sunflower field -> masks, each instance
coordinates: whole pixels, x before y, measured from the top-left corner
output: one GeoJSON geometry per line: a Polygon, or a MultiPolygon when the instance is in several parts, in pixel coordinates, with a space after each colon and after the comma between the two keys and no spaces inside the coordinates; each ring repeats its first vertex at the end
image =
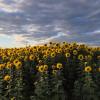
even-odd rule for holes
{"type": "Polygon", "coordinates": [[[60,43],[56,43],[50,42],[50,43],[42,45],[36,46],[28,46],[21,48],[5,48],[7,49],[0,48],[0,100],[100,100],[100,47],[96,47],[88,46],[83,44],[71,43],[64,42],[60,43]]]}

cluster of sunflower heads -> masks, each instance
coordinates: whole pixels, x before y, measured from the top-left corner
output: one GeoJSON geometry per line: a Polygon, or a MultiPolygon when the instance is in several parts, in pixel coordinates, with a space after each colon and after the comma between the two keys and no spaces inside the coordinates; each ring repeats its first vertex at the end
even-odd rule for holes
{"type": "MultiPolygon", "coordinates": [[[[67,77],[66,74],[70,75],[68,71],[70,71],[74,73],[75,71],[80,70],[82,74],[83,73],[92,73],[96,75],[96,73],[100,72],[100,47],[93,47],[82,44],[78,44],[74,42],[75,43],[66,43],[68,42],[56,43],[50,42],[50,43],[42,45],[35,46],[31,46],[16,48],[4,48],[6,49],[0,48],[0,75],[2,75],[4,81],[9,82],[12,78],[12,71],[13,71],[17,74],[13,77],[18,76],[16,75],[20,73],[16,73],[20,71],[26,72],[31,71],[29,70],[35,71],[35,73],[39,72],[40,73],[48,73],[50,70],[53,75],[57,75],[55,74],[60,71],[64,72],[65,78],[67,77]],[[28,71],[26,71],[27,69],[28,71]],[[67,74],[65,73],[67,72],[67,74]]],[[[71,76],[67,76],[69,77],[71,76]]]]}
{"type": "Polygon", "coordinates": [[[45,64],[44,65],[36,66],[36,67],[38,71],[38,72],[43,73],[49,71],[49,69],[51,66],[52,74],[55,74],[57,71],[62,69],[63,67],[63,65],[61,63],[57,63],[57,64],[49,66],[45,64]]]}

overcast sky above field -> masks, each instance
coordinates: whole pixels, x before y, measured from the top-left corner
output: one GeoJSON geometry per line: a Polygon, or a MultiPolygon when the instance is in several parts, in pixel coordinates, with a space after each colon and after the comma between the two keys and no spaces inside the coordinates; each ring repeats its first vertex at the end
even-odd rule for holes
{"type": "Polygon", "coordinates": [[[85,43],[91,45],[96,45],[100,46],[100,0],[0,0],[0,46],[3,47],[8,47],[23,46],[27,43],[28,44],[37,44],[46,43],[50,41],[66,41],[70,42],[75,41],[81,43],[85,43]]]}

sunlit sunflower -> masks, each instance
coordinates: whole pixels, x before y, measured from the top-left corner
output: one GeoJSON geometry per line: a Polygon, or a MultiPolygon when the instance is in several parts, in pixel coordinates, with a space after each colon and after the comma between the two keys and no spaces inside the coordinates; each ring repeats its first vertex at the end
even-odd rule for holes
{"type": "Polygon", "coordinates": [[[48,57],[48,55],[43,55],[43,57],[44,59],[48,57]]]}
{"type": "Polygon", "coordinates": [[[58,69],[61,69],[63,67],[61,63],[57,63],[57,65],[56,65],[58,69]]]}
{"type": "Polygon", "coordinates": [[[22,63],[19,61],[15,66],[17,70],[21,69],[22,67],[22,63]]]}
{"type": "Polygon", "coordinates": [[[35,56],[34,55],[30,55],[29,58],[29,60],[34,60],[35,58],[35,56]]]}
{"type": "Polygon", "coordinates": [[[64,41],[63,43],[64,45],[68,43],[64,41]]]}
{"type": "Polygon", "coordinates": [[[45,47],[47,47],[47,44],[44,44],[45,47]]]}
{"type": "Polygon", "coordinates": [[[53,59],[56,55],[54,51],[52,54],[51,52],[51,56],[53,59]]]}
{"type": "Polygon", "coordinates": [[[84,57],[81,53],[78,57],[79,60],[83,60],[84,58],[84,57]]]}
{"type": "Polygon", "coordinates": [[[12,78],[11,77],[10,75],[6,75],[5,77],[4,75],[4,80],[7,81],[8,81],[12,78]]]}
{"type": "Polygon", "coordinates": [[[4,64],[0,64],[0,70],[3,70],[5,66],[4,64]]]}
{"type": "Polygon", "coordinates": [[[48,51],[49,50],[45,51],[45,55],[49,55],[50,54],[50,50],[48,51]]]}
{"type": "Polygon", "coordinates": [[[7,58],[7,56],[5,55],[1,57],[3,58],[1,59],[6,60],[7,58]]]}
{"type": "Polygon", "coordinates": [[[70,53],[66,53],[65,55],[68,59],[71,55],[70,53]]]}
{"type": "Polygon", "coordinates": [[[49,42],[49,44],[54,44],[51,42],[49,42]]]}
{"type": "Polygon", "coordinates": [[[24,61],[27,61],[28,60],[28,56],[25,56],[24,59],[24,61]]]}
{"type": "Polygon", "coordinates": [[[85,59],[89,61],[92,60],[92,56],[91,55],[87,55],[87,59],[85,59]]]}
{"type": "Polygon", "coordinates": [[[59,49],[58,48],[57,53],[61,53],[62,51],[63,50],[59,49]]]}
{"type": "Polygon", "coordinates": [[[40,67],[39,65],[38,71],[42,73],[43,71],[44,73],[44,66],[42,64],[40,67]]]}
{"type": "Polygon", "coordinates": [[[77,55],[78,54],[77,50],[73,50],[73,55],[77,55]]]}
{"type": "Polygon", "coordinates": [[[7,62],[6,68],[9,69],[13,67],[13,63],[9,62],[7,62]]]}
{"type": "Polygon", "coordinates": [[[9,55],[13,54],[11,52],[7,52],[8,56],[9,55]]]}
{"type": "Polygon", "coordinates": [[[20,61],[17,59],[15,59],[13,62],[14,66],[15,65],[20,61]]]}
{"type": "Polygon", "coordinates": [[[47,71],[48,69],[48,65],[44,65],[44,71],[47,71]]]}
{"type": "Polygon", "coordinates": [[[86,66],[84,70],[86,72],[91,72],[92,70],[91,66],[86,66]]]}
{"type": "Polygon", "coordinates": [[[17,100],[15,99],[17,98],[13,97],[9,100],[17,100]]]}

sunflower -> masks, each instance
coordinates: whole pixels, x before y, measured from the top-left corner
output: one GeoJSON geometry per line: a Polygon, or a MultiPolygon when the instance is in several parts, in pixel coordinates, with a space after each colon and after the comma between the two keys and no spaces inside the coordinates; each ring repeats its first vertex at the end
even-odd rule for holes
{"type": "Polygon", "coordinates": [[[8,56],[9,55],[13,54],[11,52],[7,52],[8,56]]]}
{"type": "Polygon", "coordinates": [[[61,63],[57,63],[57,65],[56,65],[58,69],[61,69],[63,67],[61,63]]]}
{"type": "Polygon", "coordinates": [[[44,47],[47,47],[47,44],[44,44],[44,47]]]}
{"type": "Polygon", "coordinates": [[[92,70],[91,66],[86,66],[84,70],[86,72],[91,72],[92,70]]]}
{"type": "Polygon", "coordinates": [[[39,65],[38,71],[42,73],[43,71],[44,73],[44,66],[42,64],[40,67],[39,65]]]}
{"type": "Polygon", "coordinates": [[[49,42],[49,44],[54,44],[51,42],[49,42]]]}
{"type": "Polygon", "coordinates": [[[84,58],[82,54],[81,53],[78,57],[79,60],[83,60],[84,58]]]}
{"type": "Polygon", "coordinates": [[[59,47],[61,45],[58,43],[56,43],[56,47],[59,47]]]}
{"type": "Polygon", "coordinates": [[[73,55],[77,55],[78,54],[77,50],[73,50],[73,55]]]}
{"type": "Polygon", "coordinates": [[[57,70],[52,70],[52,74],[55,75],[57,74],[57,70]]]}
{"type": "Polygon", "coordinates": [[[11,77],[10,75],[6,75],[5,77],[4,75],[4,80],[7,81],[8,81],[12,78],[11,77]]]}
{"type": "Polygon", "coordinates": [[[19,61],[15,66],[17,70],[21,69],[22,65],[23,64],[19,61]]]}
{"type": "Polygon", "coordinates": [[[4,64],[0,64],[0,70],[3,70],[4,66],[4,64]]]}
{"type": "Polygon", "coordinates": [[[24,59],[24,61],[27,61],[28,60],[28,56],[25,56],[24,59]]]}
{"type": "Polygon", "coordinates": [[[68,43],[64,41],[63,43],[64,45],[68,43]]]}
{"type": "Polygon", "coordinates": [[[20,61],[17,59],[15,59],[13,62],[14,66],[15,65],[20,61]]]}
{"type": "Polygon", "coordinates": [[[44,71],[47,71],[48,69],[48,65],[44,65],[44,71]]]}
{"type": "Polygon", "coordinates": [[[53,59],[56,55],[54,51],[52,54],[51,52],[51,56],[53,59]]]}
{"type": "Polygon", "coordinates": [[[34,57],[32,54],[29,56],[29,60],[31,60],[31,61],[35,59],[35,55],[34,57]]]}
{"type": "Polygon", "coordinates": [[[11,62],[7,62],[6,68],[9,69],[13,67],[13,64],[11,62]]]}
{"type": "Polygon", "coordinates": [[[98,72],[100,72],[100,66],[98,69],[98,72]]]}
{"type": "Polygon", "coordinates": [[[15,99],[17,98],[13,97],[9,100],[17,100],[15,99]]]}
{"type": "Polygon", "coordinates": [[[48,49],[45,53],[45,55],[49,55],[50,53],[50,49],[48,52],[48,49]]]}
{"type": "Polygon", "coordinates": [[[87,60],[90,60],[88,61],[92,60],[92,56],[91,55],[87,55],[87,60]]]}
{"type": "Polygon", "coordinates": [[[62,51],[63,50],[59,49],[58,48],[57,53],[61,53],[62,51]]]}
{"type": "Polygon", "coordinates": [[[43,54],[43,57],[44,59],[48,57],[49,56],[45,54],[44,56],[43,54]]]}
{"type": "Polygon", "coordinates": [[[71,56],[70,53],[67,53],[64,55],[68,58],[71,56]]]}

